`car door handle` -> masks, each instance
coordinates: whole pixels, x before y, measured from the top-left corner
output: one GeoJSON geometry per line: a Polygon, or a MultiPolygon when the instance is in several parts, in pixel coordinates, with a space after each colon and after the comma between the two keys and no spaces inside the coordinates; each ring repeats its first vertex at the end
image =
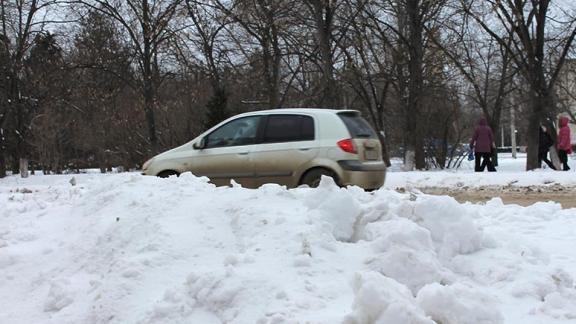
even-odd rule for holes
{"type": "Polygon", "coordinates": [[[250,153],[248,152],[241,152],[236,154],[240,155],[247,155],[250,153]]]}
{"type": "Polygon", "coordinates": [[[300,151],[306,151],[310,150],[310,148],[299,148],[300,151]]]}

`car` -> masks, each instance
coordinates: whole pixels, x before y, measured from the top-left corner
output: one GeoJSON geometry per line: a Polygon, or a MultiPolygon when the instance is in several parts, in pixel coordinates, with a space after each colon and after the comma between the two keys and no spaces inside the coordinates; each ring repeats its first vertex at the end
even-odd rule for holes
{"type": "Polygon", "coordinates": [[[250,112],[237,115],[226,120],[211,128],[190,142],[160,154],[145,162],[143,166],[143,174],[163,177],[167,177],[189,171],[198,176],[206,176],[216,185],[229,185],[232,180],[247,188],[256,188],[267,183],[274,183],[293,188],[302,185],[313,187],[318,185],[322,176],[330,176],[340,186],[355,185],[369,190],[380,188],[385,180],[386,166],[382,159],[381,144],[375,132],[359,111],[351,110],[285,108],[250,112]]]}

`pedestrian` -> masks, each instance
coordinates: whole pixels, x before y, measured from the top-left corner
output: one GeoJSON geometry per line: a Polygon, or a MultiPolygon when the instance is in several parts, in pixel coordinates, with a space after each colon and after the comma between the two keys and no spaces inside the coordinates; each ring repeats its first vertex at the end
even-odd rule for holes
{"type": "Polygon", "coordinates": [[[560,127],[558,137],[558,143],[557,145],[559,158],[563,166],[563,170],[566,171],[570,170],[570,167],[568,165],[568,154],[572,154],[571,138],[570,129],[568,125],[568,121],[569,121],[568,117],[562,116],[564,117],[560,117],[560,123],[559,121],[560,127]]]}
{"type": "Polygon", "coordinates": [[[489,172],[493,172],[496,171],[492,159],[492,154],[495,147],[493,137],[493,133],[491,129],[487,124],[486,118],[481,118],[478,122],[471,140],[470,143],[470,148],[474,149],[475,157],[475,172],[483,172],[485,167],[487,167],[489,172]]]}
{"type": "Polygon", "coordinates": [[[556,168],[552,162],[552,161],[548,159],[548,155],[549,149],[555,144],[547,129],[544,125],[541,125],[539,129],[539,138],[538,155],[539,167],[541,167],[544,161],[551,169],[556,170],[556,168]]]}

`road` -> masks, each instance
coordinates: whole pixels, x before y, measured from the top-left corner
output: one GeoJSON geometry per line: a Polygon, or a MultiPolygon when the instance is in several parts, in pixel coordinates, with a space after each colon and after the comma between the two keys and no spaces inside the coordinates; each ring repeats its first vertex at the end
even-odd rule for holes
{"type": "Polygon", "coordinates": [[[576,208],[576,187],[566,187],[557,185],[551,186],[542,186],[520,187],[509,186],[505,187],[492,186],[476,188],[471,187],[449,188],[427,187],[418,189],[427,194],[444,195],[450,196],[461,202],[469,202],[476,203],[485,202],[495,197],[499,197],[507,204],[517,204],[523,206],[528,206],[538,202],[544,202],[553,201],[561,204],[563,208],[576,208]]]}

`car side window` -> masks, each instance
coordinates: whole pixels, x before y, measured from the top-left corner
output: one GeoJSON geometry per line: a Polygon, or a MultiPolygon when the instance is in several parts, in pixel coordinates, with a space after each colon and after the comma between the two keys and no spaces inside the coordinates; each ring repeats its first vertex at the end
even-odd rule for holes
{"type": "Polygon", "coordinates": [[[301,115],[270,115],[268,118],[267,124],[263,134],[262,143],[268,143],[289,142],[296,141],[307,141],[314,140],[314,122],[313,117],[301,115]]]}
{"type": "Polygon", "coordinates": [[[246,145],[254,144],[256,142],[256,138],[259,122],[262,116],[251,116],[249,117],[245,117],[233,120],[218,128],[208,135],[206,137],[206,148],[224,147],[246,145]]]}

